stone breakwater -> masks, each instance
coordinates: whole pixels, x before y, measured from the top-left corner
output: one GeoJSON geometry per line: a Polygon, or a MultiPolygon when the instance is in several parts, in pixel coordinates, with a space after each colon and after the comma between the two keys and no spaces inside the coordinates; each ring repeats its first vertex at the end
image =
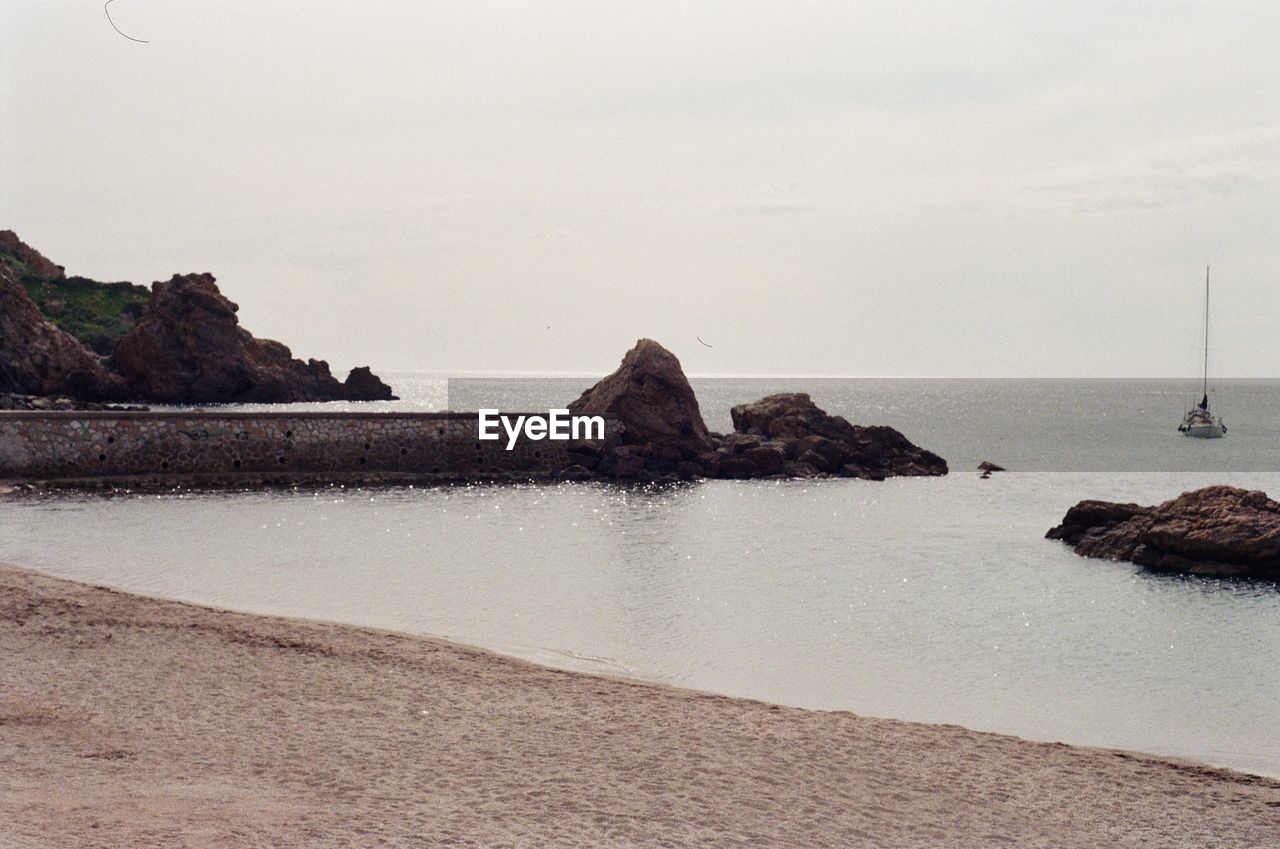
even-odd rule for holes
{"type": "MultiPolygon", "coordinates": [[[[581,441],[520,440],[511,451],[501,442],[480,440],[476,413],[243,413],[208,411],[154,412],[0,412],[0,480],[97,481],[289,482],[313,480],[391,480],[420,478],[429,480],[542,479],[555,477],[571,464],[570,451],[586,447],[581,441]]],[[[606,435],[615,436],[621,427],[616,420],[606,419],[606,435]]]]}
{"type": "Polygon", "coordinates": [[[303,481],[406,482],[421,478],[448,480],[584,480],[662,482],[707,478],[742,479],[843,477],[876,480],[903,475],[945,475],[946,460],[918,446],[890,427],[857,425],[821,410],[803,392],[773,395],[732,409],[735,432],[723,435],[709,431],[677,358],[653,340],[642,339],[625,355],[620,366],[568,406],[542,415],[485,410],[474,413],[236,413],[224,411],[0,413],[0,478],[79,483],[143,482],[246,485],[303,481]],[[563,438],[562,425],[604,422],[603,435],[593,423],[583,438],[563,438]],[[506,440],[491,426],[508,420],[506,440]]]}

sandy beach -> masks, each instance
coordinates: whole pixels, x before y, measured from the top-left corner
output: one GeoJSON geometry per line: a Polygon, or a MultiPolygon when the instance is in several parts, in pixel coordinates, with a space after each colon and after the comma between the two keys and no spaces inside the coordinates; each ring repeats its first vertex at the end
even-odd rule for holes
{"type": "Polygon", "coordinates": [[[129,595],[0,565],[0,845],[11,847],[471,846],[476,847],[839,847],[1128,846],[1246,847],[1280,845],[1280,781],[1146,755],[1041,743],[969,730],[796,709],[642,683],[560,671],[435,639],[322,623],[246,615],[129,595]]]}

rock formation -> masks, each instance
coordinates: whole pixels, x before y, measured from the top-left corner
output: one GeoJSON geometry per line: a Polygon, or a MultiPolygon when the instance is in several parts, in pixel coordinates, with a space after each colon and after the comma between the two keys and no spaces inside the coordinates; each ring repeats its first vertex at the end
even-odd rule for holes
{"type": "Polygon", "coordinates": [[[624,430],[619,440],[601,449],[603,456],[594,459],[604,467],[594,465],[592,457],[582,459],[601,475],[623,478],[658,477],[675,473],[682,462],[688,477],[696,476],[700,459],[714,450],[711,435],[702,418],[696,398],[675,356],[652,339],[641,339],[624,357],[618,368],[585,392],[568,407],[574,415],[606,414],[623,421],[624,430]]]}
{"type": "Polygon", "coordinates": [[[144,308],[141,297],[147,290],[129,283],[102,283],[84,278],[66,278],[63,269],[20,240],[11,230],[0,231],[0,391],[18,395],[63,396],[82,403],[130,398],[168,403],[207,403],[350,400],[395,400],[390,388],[364,367],[354,369],[343,384],[333,378],[325,361],[297,361],[286,346],[270,340],[259,340],[238,326],[237,306],[219,292],[212,275],[175,275],[171,280],[154,284],[144,308]],[[86,339],[111,357],[105,363],[82,343],[86,339]],[[51,323],[47,315],[80,334],[80,340],[51,323]],[[43,301],[44,312],[30,294],[34,291],[43,301]]]}
{"type": "Polygon", "coordinates": [[[357,401],[397,400],[389,385],[373,374],[368,366],[352,368],[344,382],[344,393],[346,400],[357,401]]]}
{"type": "Polygon", "coordinates": [[[1154,507],[1089,500],[1080,502],[1068,511],[1061,524],[1048,531],[1047,538],[1064,540],[1083,556],[1130,561],[1158,571],[1222,577],[1245,577],[1280,580],[1280,505],[1261,492],[1226,486],[1213,486],[1189,492],[1154,507]]]}
{"type": "Polygon", "coordinates": [[[168,281],[154,283],[151,298],[136,326],[118,342],[108,363],[125,379],[130,397],[168,403],[276,402],[346,400],[348,390],[332,376],[325,361],[294,359],[289,347],[272,340],[259,340],[238,325],[238,306],[220,293],[213,276],[206,274],[175,275],[168,281]]]}
{"type": "Polygon", "coordinates": [[[82,277],[66,277],[63,269],[20,240],[13,231],[0,231],[0,263],[7,265],[44,317],[60,329],[70,334],[95,353],[102,356],[109,355],[116,341],[133,326],[149,296],[147,288],[127,282],[105,283],[82,277]]]}
{"type": "Polygon", "coordinates": [[[57,265],[20,240],[13,230],[0,230],[0,255],[4,256],[7,264],[11,267],[16,277],[27,274],[44,279],[60,279],[65,277],[63,266],[57,265]]]}
{"type": "MultiPolygon", "coordinates": [[[[0,392],[36,395],[61,395],[87,401],[107,400],[122,397],[123,381],[108,371],[97,356],[73,337],[46,321],[19,281],[17,272],[10,261],[0,261],[0,392]]],[[[61,269],[18,241],[17,247],[25,250],[26,261],[45,272],[61,273],[61,269]]],[[[0,235],[11,249],[16,238],[10,231],[3,231],[0,235]]]]}
{"type": "Polygon", "coordinates": [[[891,427],[858,427],[839,417],[827,415],[804,394],[777,394],[731,410],[736,432],[726,435],[710,433],[703,421],[697,401],[676,357],[656,342],[643,338],[627,353],[618,369],[588,390],[568,407],[573,414],[607,414],[619,419],[623,427],[622,436],[605,445],[577,449],[575,476],[586,470],[599,477],[629,479],[751,478],[840,476],[879,479],[894,475],[946,475],[946,461],[916,446],[891,427]]]}
{"type": "Polygon", "coordinates": [[[945,475],[948,466],[942,458],[913,444],[895,429],[885,426],[860,426],[852,424],[842,417],[830,415],[815,405],[806,393],[784,393],[769,396],[752,403],[732,407],[731,414],[736,432],[723,440],[718,448],[721,475],[727,477],[762,477],[780,473],[792,476],[830,475],[876,479],[906,475],[945,475]]]}

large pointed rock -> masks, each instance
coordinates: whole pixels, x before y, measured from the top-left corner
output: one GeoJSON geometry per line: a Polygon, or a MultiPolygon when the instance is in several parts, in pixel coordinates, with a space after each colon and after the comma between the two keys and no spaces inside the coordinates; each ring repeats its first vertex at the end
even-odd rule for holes
{"type": "Polygon", "coordinates": [[[665,458],[670,462],[695,459],[713,450],[711,435],[702,418],[697,400],[676,356],[652,339],[641,339],[624,357],[617,370],[600,381],[568,406],[573,414],[610,414],[620,420],[624,428],[621,443],[640,447],[648,458],[665,458]]]}
{"type": "Polygon", "coordinates": [[[34,275],[55,278],[61,276],[63,270],[21,242],[11,231],[0,231],[0,392],[46,396],[59,395],[90,401],[119,399],[123,386],[122,381],[106,369],[98,357],[76,339],[46,320],[19,280],[20,275],[34,275]]]}
{"type": "Polygon", "coordinates": [[[221,294],[211,273],[181,275],[153,284],[151,298],[136,326],[117,343],[109,363],[125,379],[132,397],[168,403],[282,402],[343,400],[348,397],[347,388],[332,376],[325,361],[295,359],[287,346],[272,340],[259,340],[238,325],[237,305],[221,294]]]}

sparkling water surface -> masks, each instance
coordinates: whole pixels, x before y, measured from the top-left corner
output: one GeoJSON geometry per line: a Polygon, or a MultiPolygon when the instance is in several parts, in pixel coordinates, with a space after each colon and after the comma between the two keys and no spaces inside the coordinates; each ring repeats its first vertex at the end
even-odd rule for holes
{"type": "MultiPolygon", "coordinates": [[[[794,705],[973,727],[1032,738],[1157,752],[1280,776],[1280,589],[1274,584],[1163,577],[1127,564],[1084,559],[1043,535],[1077,499],[1098,498],[1152,503],[1200,486],[1223,482],[1280,493],[1280,472],[1267,471],[1264,443],[1255,471],[1232,471],[1252,441],[1233,434],[1218,444],[1165,438],[1166,464],[1194,470],[1090,471],[1099,454],[1080,433],[1068,442],[1052,418],[1061,409],[1090,409],[1081,388],[1133,399],[1134,387],[1023,382],[1022,435],[974,445],[965,456],[926,438],[932,418],[915,409],[975,410],[987,402],[950,380],[942,386],[842,390],[882,406],[855,420],[895,423],[883,406],[892,400],[920,433],[907,434],[952,460],[953,474],[945,478],[866,481],[708,482],[648,489],[582,484],[23,498],[0,503],[0,558],[58,575],[149,594],[248,611],[320,618],[442,636],[570,668],[621,674],[794,705]],[[968,460],[979,455],[993,459],[1077,457],[1080,471],[1026,471],[979,480],[968,460]]],[[[1116,441],[1135,440],[1120,424],[1116,441]]]]}

